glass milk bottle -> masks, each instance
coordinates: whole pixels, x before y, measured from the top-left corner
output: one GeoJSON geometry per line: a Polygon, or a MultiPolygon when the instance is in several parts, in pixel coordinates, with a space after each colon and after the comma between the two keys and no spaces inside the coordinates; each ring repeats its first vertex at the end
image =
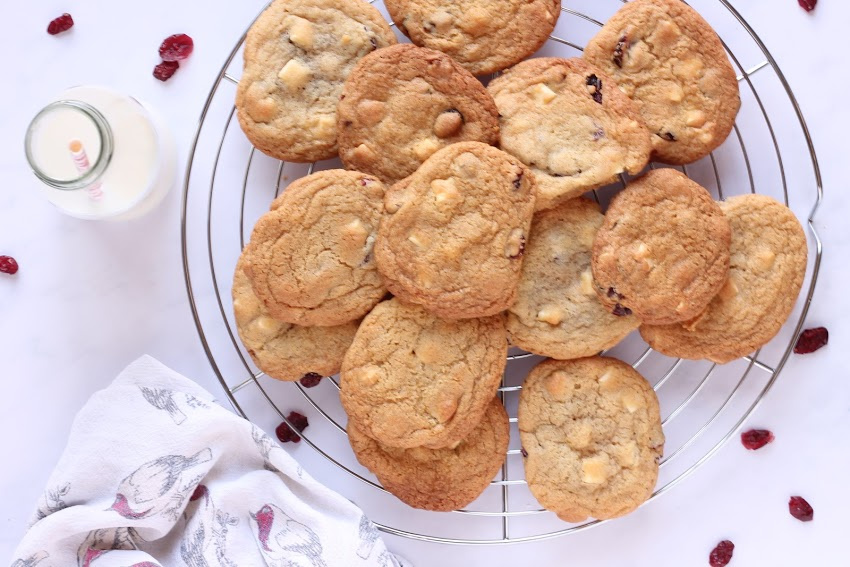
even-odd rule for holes
{"type": "Polygon", "coordinates": [[[26,156],[34,173],[43,183],[43,190],[47,198],[64,213],[82,219],[124,220],[141,216],[153,209],[163,198],[174,184],[176,171],[176,147],[168,129],[149,109],[132,97],[101,87],[82,86],[69,89],[37,114],[28,128],[25,141],[26,156]]]}

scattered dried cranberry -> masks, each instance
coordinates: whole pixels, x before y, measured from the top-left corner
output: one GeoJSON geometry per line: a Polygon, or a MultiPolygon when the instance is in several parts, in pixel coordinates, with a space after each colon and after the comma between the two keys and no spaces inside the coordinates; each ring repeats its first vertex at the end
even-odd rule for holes
{"type": "Polygon", "coordinates": [[[789,501],[789,511],[792,516],[799,520],[804,522],[813,520],[813,508],[805,499],[799,496],[792,496],[789,501]]]}
{"type": "Polygon", "coordinates": [[[194,491],[190,497],[190,501],[195,501],[201,498],[207,494],[208,490],[205,485],[199,484],[194,491]]]}
{"type": "Polygon", "coordinates": [[[66,31],[73,27],[74,23],[72,16],[68,13],[64,13],[50,22],[46,31],[51,35],[56,35],[66,31]]]}
{"type": "Polygon", "coordinates": [[[164,61],[154,67],[153,76],[160,81],[166,81],[171,78],[179,67],[179,63],[176,61],[164,61]]]}
{"type": "Polygon", "coordinates": [[[804,9],[808,12],[810,12],[815,9],[816,3],[817,5],[817,0],[798,0],[798,4],[804,9]]]}
{"type": "Polygon", "coordinates": [[[4,256],[0,256],[0,272],[10,274],[16,274],[19,268],[18,264],[15,259],[9,256],[2,255],[4,256]]]}
{"type": "Polygon", "coordinates": [[[309,372],[300,379],[300,383],[303,387],[307,388],[311,388],[317,386],[321,381],[323,377],[322,375],[313,372],[309,372]]]}
{"type": "Polygon", "coordinates": [[[794,348],[795,354],[808,354],[817,351],[828,343],[828,331],[824,326],[805,330],[801,334],[794,348]]]}
{"type": "MultiPolygon", "coordinates": [[[[279,440],[284,443],[289,441],[296,443],[300,442],[301,438],[296,432],[292,430],[286,422],[282,422],[275,430],[276,435],[279,440]]],[[[295,428],[300,434],[309,424],[307,418],[302,414],[292,411],[286,418],[295,428]]]]}
{"type": "Polygon", "coordinates": [[[767,430],[762,430],[752,429],[741,434],[741,441],[744,447],[749,450],[757,450],[774,441],[775,438],[771,431],[767,430]]]}
{"type": "Polygon", "coordinates": [[[717,546],[710,552],[709,559],[709,565],[712,567],[725,567],[732,559],[734,548],[734,544],[728,540],[723,540],[717,544],[717,546]]]}
{"type": "Polygon", "coordinates": [[[159,53],[163,61],[173,62],[187,59],[192,54],[194,46],[192,38],[185,34],[176,34],[168,37],[163,41],[159,49],[159,53]]]}

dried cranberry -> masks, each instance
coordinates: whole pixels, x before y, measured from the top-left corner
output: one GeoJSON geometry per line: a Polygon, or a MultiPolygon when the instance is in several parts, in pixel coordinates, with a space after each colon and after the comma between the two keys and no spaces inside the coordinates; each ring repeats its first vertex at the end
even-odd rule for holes
{"type": "Polygon", "coordinates": [[[749,450],[757,450],[774,441],[774,436],[770,430],[762,430],[752,429],[741,434],[741,441],[744,447],[749,450]]]}
{"type": "Polygon", "coordinates": [[[668,141],[673,142],[677,141],[677,139],[673,133],[668,131],[657,135],[668,141]]]}
{"type": "Polygon", "coordinates": [[[164,82],[171,78],[179,67],[179,63],[176,61],[164,61],[154,67],[153,76],[157,79],[164,82]]]}
{"type": "Polygon", "coordinates": [[[208,490],[205,485],[199,484],[194,491],[190,497],[190,501],[195,501],[201,498],[207,494],[208,490]]]}
{"type": "Polygon", "coordinates": [[[602,81],[594,74],[590,74],[586,79],[586,85],[592,87],[593,87],[592,97],[595,102],[602,104],[602,81]]]}
{"type": "Polygon", "coordinates": [[[712,567],[725,567],[732,559],[734,548],[734,544],[728,540],[723,540],[717,544],[717,546],[710,552],[709,559],[709,565],[712,567]]]}
{"type": "Polygon", "coordinates": [[[824,326],[805,330],[801,334],[794,348],[795,354],[808,354],[817,351],[828,343],[828,331],[824,326]]]}
{"type": "Polygon", "coordinates": [[[4,256],[0,256],[0,272],[10,274],[14,274],[18,272],[19,267],[17,262],[13,257],[2,255],[4,256]]]}
{"type": "Polygon", "coordinates": [[[309,372],[300,379],[300,383],[303,387],[307,388],[311,388],[317,386],[322,380],[323,376],[317,373],[309,372]]]}
{"type": "Polygon", "coordinates": [[[64,13],[50,22],[46,31],[51,35],[56,35],[66,31],[73,27],[74,23],[72,16],[68,13],[64,13]]]}
{"type": "Polygon", "coordinates": [[[618,303],[617,303],[613,309],[611,313],[618,317],[623,316],[627,316],[632,314],[632,312],[629,308],[625,307],[618,303]]]}
{"type": "Polygon", "coordinates": [[[792,496],[789,501],[789,511],[792,516],[799,520],[804,522],[813,520],[813,508],[805,499],[799,496],[792,496]]]}
{"type": "Polygon", "coordinates": [[[624,299],[625,296],[617,292],[614,287],[609,287],[607,291],[607,297],[610,298],[616,298],[620,300],[624,299]]]}
{"type": "Polygon", "coordinates": [[[815,9],[816,3],[817,5],[817,0],[798,0],[798,4],[804,9],[808,12],[810,12],[815,9]]]}
{"type": "Polygon", "coordinates": [[[524,172],[520,172],[513,181],[513,185],[515,189],[515,190],[519,190],[521,186],[522,179],[524,175],[524,172]]]}
{"type": "Polygon", "coordinates": [[[619,40],[616,46],[614,51],[614,55],[612,59],[614,63],[618,68],[622,67],[624,51],[628,48],[628,40],[627,35],[623,35],[619,40]]]}
{"type": "Polygon", "coordinates": [[[521,448],[521,453],[524,458],[527,458],[528,456],[528,455],[527,451],[523,448],[521,448]]]}
{"type": "Polygon", "coordinates": [[[159,53],[163,61],[173,62],[187,59],[192,54],[194,46],[192,38],[185,34],[176,34],[168,37],[163,41],[159,49],[159,53]]]}
{"type": "MultiPolygon", "coordinates": [[[[286,422],[281,422],[275,431],[277,438],[282,442],[292,442],[296,443],[300,442],[301,438],[286,422]]],[[[292,411],[286,418],[299,433],[303,431],[309,424],[307,418],[303,415],[297,412],[292,411]]]]}

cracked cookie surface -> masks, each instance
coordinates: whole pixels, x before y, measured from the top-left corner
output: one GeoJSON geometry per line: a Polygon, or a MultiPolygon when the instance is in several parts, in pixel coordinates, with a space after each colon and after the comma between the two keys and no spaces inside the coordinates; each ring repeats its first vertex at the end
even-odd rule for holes
{"type": "Polygon", "coordinates": [[[663,326],[642,325],[640,334],[654,349],[665,355],[690,359],[705,358],[722,364],[752,353],[772,339],[778,332],[790,314],[800,292],[807,265],[807,245],[804,231],[795,215],[781,203],[763,195],[744,195],[729,198],[719,204],[732,226],[730,271],[724,286],[705,311],[694,319],[685,323],[663,326]]]}
{"type": "Polygon", "coordinates": [[[586,47],[583,57],[611,76],[625,93],[635,101],[651,133],[654,155],[657,160],[673,164],[691,163],[707,155],[724,141],[731,131],[741,103],[736,75],[719,38],[709,24],[693,9],[680,0],[635,0],[624,5],[602,28],[586,47]]]}
{"type": "Polygon", "coordinates": [[[689,320],[702,312],[724,284],[728,273],[731,230],[729,222],[707,190],[674,169],[657,169],[632,182],[611,201],[602,226],[597,233],[593,246],[592,269],[598,296],[615,314],[633,313],[643,324],[667,324],[689,320]]]}
{"type": "Polygon", "coordinates": [[[532,169],[538,184],[537,210],[548,209],[588,191],[615,181],[620,173],[638,174],[647,163],[652,150],[649,133],[634,102],[621,92],[610,78],[597,68],[580,59],[535,58],[516,65],[487,85],[500,113],[500,147],[518,158],[532,169]]]}
{"type": "Polygon", "coordinates": [[[341,170],[326,170],[301,178],[290,184],[272,206],[273,210],[263,215],[255,226],[246,253],[246,268],[255,292],[273,317],[298,325],[334,326],[361,318],[384,297],[386,291],[377,270],[372,250],[381,217],[385,186],[376,179],[361,173],[341,170]]]}
{"type": "Polygon", "coordinates": [[[389,189],[385,199],[386,214],[382,220],[375,247],[379,270],[389,290],[403,300],[421,305],[440,317],[456,319],[493,315],[507,309],[514,301],[534,206],[536,188],[533,175],[519,160],[500,150],[479,142],[465,142],[451,145],[434,154],[412,175],[389,189]]]}
{"type": "Polygon", "coordinates": [[[371,54],[361,60],[351,73],[345,84],[339,106],[338,119],[340,157],[347,168],[370,173],[391,184],[411,174],[433,153],[451,144],[464,141],[480,141],[491,145],[498,141],[498,113],[492,99],[480,82],[446,54],[408,44],[400,44],[371,54]]]}
{"type": "Polygon", "coordinates": [[[535,367],[526,379],[519,398],[518,425],[523,449],[527,455],[524,460],[526,478],[530,490],[543,507],[554,512],[565,522],[580,522],[587,518],[608,519],[628,514],[649,498],[655,486],[664,442],[657,397],[649,383],[632,367],[618,360],[599,356],[569,361],[548,360],[535,367]]]}
{"type": "Polygon", "coordinates": [[[512,344],[533,353],[559,359],[573,359],[594,355],[613,346],[638,327],[639,321],[633,316],[616,316],[600,302],[595,292],[591,270],[591,251],[595,235],[604,218],[597,204],[584,198],[577,198],[564,203],[557,208],[536,213],[532,221],[531,238],[526,249],[516,302],[508,309],[507,330],[512,344]]]}
{"type": "Polygon", "coordinates": [[[387,446],[401,448],[424,446],[431,448],[450,447],[459,442],[476,427],[496,393],[506,364],[507,343],[503,315],[455,322],[439,319],[418,306],[407,305],[395,298],[378,304],[362,323],[344,359],[341,374],[341,402],[350,420],[361,432],[387,446]]]}
{"type": "Polygon", "coordinates": [[[387,9],[399,29],[417,45],[441,51],[449,55],[471,72],[477,75],[491,73],[507,68],[537,51],[545,42],[556,25],[560,12],[561,0],[467,0],[461,3],[449,0],[384,0],[387,9]]]}
{"type": "Polygon", "coordinates": [[[345,78],[359,59],[376,49],[397,43],[395,36],[379,10],[362,0],[275,0],[259,17],[247,33],[244,52],[244,70],[237,89],[236,106],[239,123],[251,143],[267,155],[286,161],[309,162],[334,157],[337,151],[336,108],[345,78]]]}
{"type": "Polygon", "coordinates": [[[234,275],[232,293],[235,322],[240,339],[257,367],[270,377],[280,380],[295,381],[312,372],[324,376],[331,376],[339,371],[346,351],[352,342],[358,327],[357,321],[331,327],[306,327],[289,324],[271,317],[253,290],[244,269],[244,259],[240,257],[234,275]]]}
{"type": "Polygon", "coordinates": [[[476,499],[488,486],[504,462],[509,440],[509,423],[507,414],[499,399],[492,399],[479,425],[454,448],[432,449],[421,447],[401,449],[384,446],[362,433],[353,423],[349,423],[347,430],[350,444],[359,462],[375,474],[384,488],[412,507],[436,511],[449,511],[462,508],[476,499]]]}

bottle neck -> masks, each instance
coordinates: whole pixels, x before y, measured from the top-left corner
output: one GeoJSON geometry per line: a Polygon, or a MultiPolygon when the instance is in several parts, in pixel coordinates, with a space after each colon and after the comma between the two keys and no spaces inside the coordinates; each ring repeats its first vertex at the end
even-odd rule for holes
{"type": "Polygon", "coordinates": [[[35,175],[45,184],[56,189],[70,191],[86,188],[100,179],[111,162],[114,146],[112,129],[103,114],[89,104],[74,100],[62,100],[50,104],[40,111],[29,125],[25,140],[25,151],[28,162],[35,175]],[[91,133],[84,142],[80,141],[78,129],[91,133]],[[61,167],[57,167],[57,161],[61,161],[61,167]]]}

